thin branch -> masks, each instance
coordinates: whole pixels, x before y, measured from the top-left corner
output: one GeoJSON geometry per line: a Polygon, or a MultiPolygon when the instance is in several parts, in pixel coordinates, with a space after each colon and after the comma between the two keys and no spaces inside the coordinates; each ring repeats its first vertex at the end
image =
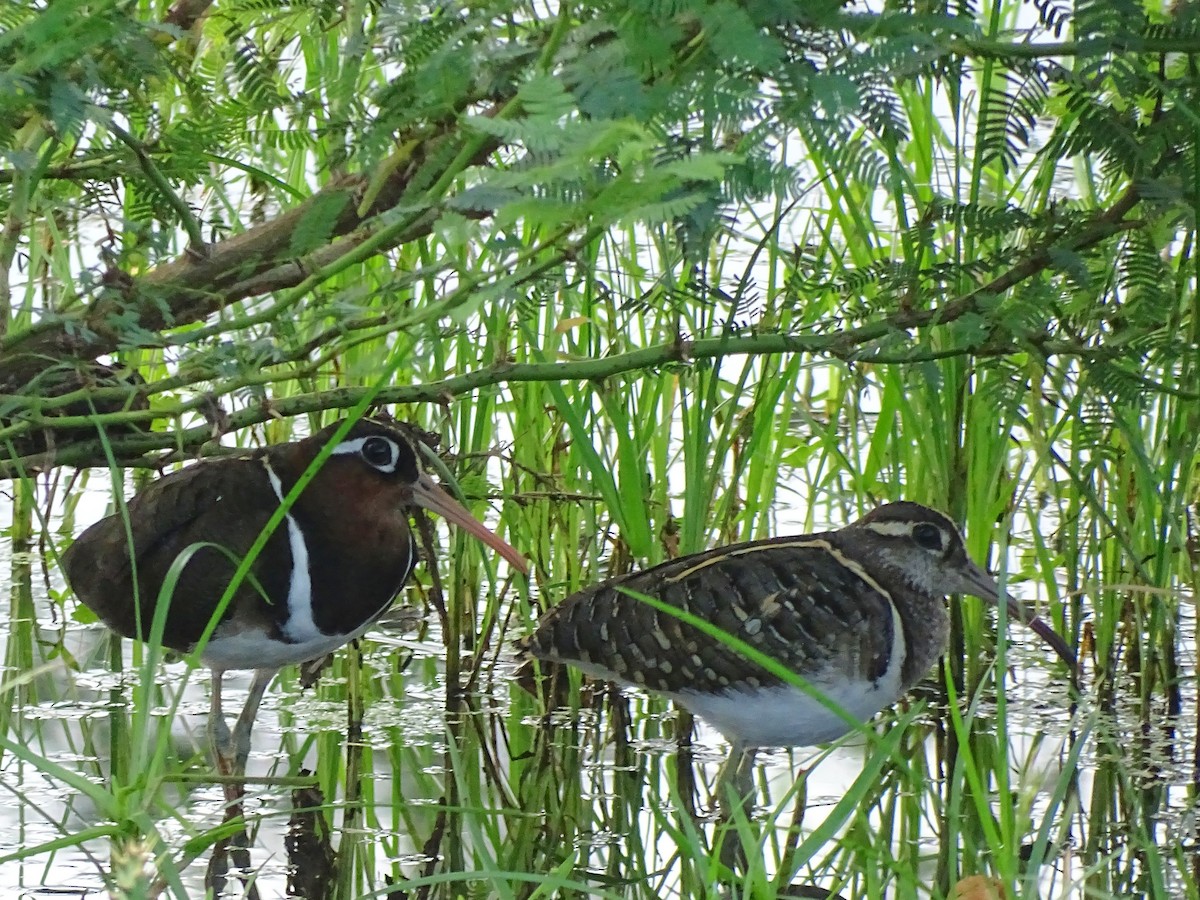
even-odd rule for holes
{"type": "MultiPolygon", "coordinates": [[[[731,355],[770,355],[784,353],[824,354],[859,364],[912,363],[958,355],[1002,356],[1029,349],[1019,344],[990,344],[982,349],[963,346],[953,350],[921,348],[904,357],[892,349],[878,355],[860,345],[848,349],[844,335],[793,335],[773,333],[673,341],[609,357],[567,362],[522,364],[502,363],[436,382],[420,385],[395,386],[376,391],[377,404],[443,403],[463,395],[508,384],[557,381],[595,381],[668,366],[686,366],[731,355]]],[[[124,466],[157,468],[191,454],[210,455],[228,452],[212,442],[211,428],[206,423],[176,432],[108,436],[113,454],[124,466]]],[[[289,417],[331,409],[347,409],[359,403],[371,387],[349,387],[286,397],[230,413],[227,428],[232,431],[258,425],[277,417],[289,417]]],[[[66,465],[79,467],[107,465],[102,442],[94,440],[70,444],[57,451],[0,462],[0,478],[66,465]]],[[[49,429],[76,428],[114,422],[146,421],[162,415],[139,410],[110,417],[31,417],[30,422],[49,429]]],[[[1085,348],[1073,344],[1046,342],[1039,349],[1046,354],[1061,356],[1083,356],[1093,360],[1116,355],[1097,348],[1085,348]]]]}

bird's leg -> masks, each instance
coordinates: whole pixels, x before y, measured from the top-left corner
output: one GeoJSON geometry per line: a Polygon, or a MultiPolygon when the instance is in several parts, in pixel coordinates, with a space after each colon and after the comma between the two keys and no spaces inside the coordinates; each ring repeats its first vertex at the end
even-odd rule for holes
{"type": "Polygon", "coordinates": [[[734,778],[734,786],[748,815],[753,806],[754,800],[754,784],[753,777],[756,752],[756,748],[750,747],[741,747],[734,778]]]}
{"type": "Polygon", "coordinates": [[[244,774],[251,746],[250,735],[262,699],[266,689],[278,670],[274,669],[257,669],[254,675],[245,704],[235,724],[232,741],[235,769],[238,774],[244,774]]]}
{"type": "Polygon", "coordinates": [[[732,746],[730,755],[717,780],[718,803],[723,819],[729,820],[735,808],[740,809],[749,817],[753,806],[753,770],[756,748],[746,746],[736,741],[732,746]]]}
{"type": "Polygon", "coordinates": [[[217,770],[223,776],[232,774],[233,751],[231,734],[223,716],[222,695],[223,671],[218,669],[212,669],[211,701],[207,727],[208,736],[217,770]]]}
{"type": "Polygon", "coordinates": [[[222,785],[226,803],[226,818],[240,816],[240,804],[243,794],[242,786],[229,780],[238,773],[235,767],[235,748],[233,738],[223,715],[222,700],[223,670],[213,669],[211,691],[212,695],[207,730],[217,772],[222,778],[222,785]]]}
{"type": "Polygon", "coordinates": [[[719,821],[725,825],[725,833],[721,845],[720,856],[722,864],[734,870],[745,869],[745,853],[737,826],[736,814],[740,811],[745,822],[751,821],[754,802],[753,767],[756,750],[735,740],[731,749],[731,754],[717,780],[718,801],[720,810],[719,821]]]}

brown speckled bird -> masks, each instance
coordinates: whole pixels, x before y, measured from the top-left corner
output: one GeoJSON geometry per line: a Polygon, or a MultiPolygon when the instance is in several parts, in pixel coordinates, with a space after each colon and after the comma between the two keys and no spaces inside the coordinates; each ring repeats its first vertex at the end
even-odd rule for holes
{"type": "Polygon", "coordinates": [[[1029,614],[1013,597],[1002,598],[995,580],[968,557],[960,531],[945,515],[910,501],[885,504],[841,530],[748,542],[683,557],[581,590],[547,613],[534,632],[517,643],[523,657],[572,665],[595,677],[641,687],[670,697],[716,727],[739,750],[758,747],[810,745],[834,740],[900,698],[931,668],[946,647],[950,621],[944,597],[957,593],[974,594],[996,605],[1005,600],[1010,615],[1034,629],[1074,670],[1076,660],[1065,642],[1043,621],[1029,614]],[[705,621],[782,664],[839,708],[840,712],[777,676],[714,636],[624,591],[645,595],[705,621]]]}

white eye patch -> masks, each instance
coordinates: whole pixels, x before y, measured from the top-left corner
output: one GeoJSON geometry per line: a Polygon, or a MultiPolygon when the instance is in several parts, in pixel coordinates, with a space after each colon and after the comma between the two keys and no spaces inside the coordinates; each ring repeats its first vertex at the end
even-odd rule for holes
{"type": "Polygon", "coordinates": [[[372,435],[343,441],[334,448],[331,455],[358,455],[369,465],[383,473],[395,473],[399,456],[399,447],[393,440],[379,435],[372,435]]]}

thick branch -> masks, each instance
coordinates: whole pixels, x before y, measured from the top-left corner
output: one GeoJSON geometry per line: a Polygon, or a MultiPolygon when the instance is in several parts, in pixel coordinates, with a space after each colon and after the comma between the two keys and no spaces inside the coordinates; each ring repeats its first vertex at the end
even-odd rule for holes
{"type": "MultiPolygon", "coordinates": [[[[335,245],[342,256],[371,241],[381,229],[376,217],[397,204],[415,182],[423,182],[425,161],[446,157],[446,146],[464,141],[453,123],[447,123],[421,140],[405,144],[403,159],[392,158],[382,163],[376,173],[339,176],[307,200],[270,221],[162,265],[138,278],[113,277],[113,286],[93,304],[75,315],[43,322],[33,328],[9,335],[0,345],[0,381],[4,381],[6,360],[16,354],[93,358],[117,350],[124,338],[117,321],[134,321],[143,334],[200,321],[238,301],[272,290],[299,285],[317,269],[330,263],[327,247],[314,251],[313,268],[295,258],[292,248],[296,231],[317,216],[331,239],[344,238],[335,245]],[[360,203],[369,188],[371,201],[362,209],[360,203]]],[[[388,245],[373,248],[377,253],[427,234],[435,218],[426,210],[411,214],[412,228],[397,230],[391,222],[388,245]]],[[[494,141],[480,140],[467,164],[482,164],[497,145],[494,141]]],[[[418,204],[416,198],[406,198],[406,203],[418,204]]]]}

